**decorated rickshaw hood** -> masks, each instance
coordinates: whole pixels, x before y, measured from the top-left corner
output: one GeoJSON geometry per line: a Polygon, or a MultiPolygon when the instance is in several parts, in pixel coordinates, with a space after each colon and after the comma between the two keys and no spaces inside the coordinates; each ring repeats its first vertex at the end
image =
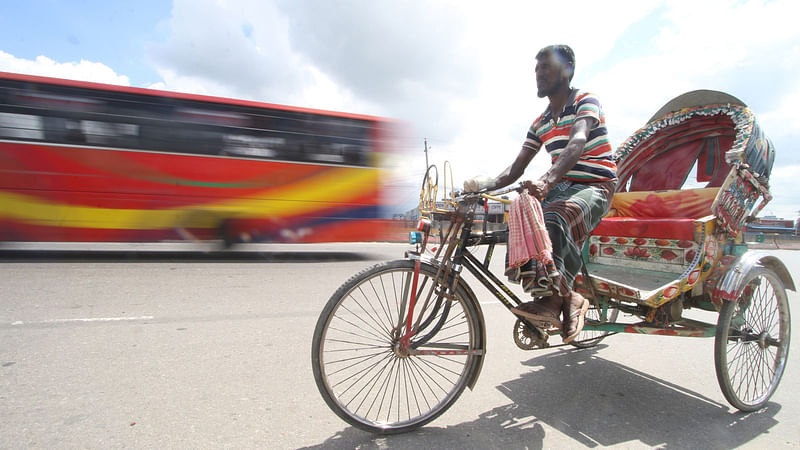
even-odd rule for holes
{"type": "Polygon", "coordinates": [[[708,90],[698,90],[685,93],[675,98],[658,110],[645,126],[633,133],[618,149],[615,155],[618,165],[619,185],[622,190],[643,190],[678,189],[686,179],[696,160],[707,173],[698,175],[698,181],[709,181],[708,187],[720,186],[731,165],[737,162],[747,163],[750,169],[763,183],[767,183],[775,157],[774,147],[759,125],[752,111],[739,99],[723,92],[708,90]],[[630,183],[642,167],[647,167],[649,173],[630,183]],[[650,175],[678,171],[669,177],[654,177],[650,175]]]}

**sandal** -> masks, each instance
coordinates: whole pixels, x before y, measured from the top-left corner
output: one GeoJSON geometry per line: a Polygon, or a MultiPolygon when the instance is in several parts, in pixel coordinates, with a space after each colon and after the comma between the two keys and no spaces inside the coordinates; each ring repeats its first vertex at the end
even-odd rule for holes
{"type": "Polygon", "coordinates": [[[517,307],[511,309],[512,312],[527,319],[537,322],[539,324],[546,324],[543,328],[547,328],[551,327],[561,329],[562,324],[556,313],[546,307],[535,301],[531,301],[522,304],[517,307]]]}
{"type": "Polygon", "coordinates": [[[566,325],[562,332],[563,343],[567,344],[574,340],[583,329],[585,321],[585,315],[590,305],[589,301],[585,298],[576,293],[572,293],[573,298],[577,296],[581,299],[581,304],[579,308],[572,310],[572,301],[565,311],[566,321],[566,325]]]}

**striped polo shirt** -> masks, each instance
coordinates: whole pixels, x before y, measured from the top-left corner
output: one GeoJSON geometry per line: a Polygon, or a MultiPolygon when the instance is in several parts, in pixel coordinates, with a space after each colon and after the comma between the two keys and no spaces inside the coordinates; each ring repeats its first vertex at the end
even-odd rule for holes
{"type": "Polygon", "coordinates": [[[583,152],[578,161],[572,169],[565,174],[564,179],[579,182],[586,182],[607,181],[616,179],[616,163],[612,160],[613,150],[608,139],[608,134],[605,122],[605,116],[598,98],[590,93],[574,90],[567,102],[563,113],[556,124],[549,106],[542,115],[535,120],[528,131],[523,147],[537,152],[544,144],[546,151],[551,155],[552,164],[556,162],[569,141],[570,132],[573,124],[578,119],[588,117],[594,119],[583,152]]]}

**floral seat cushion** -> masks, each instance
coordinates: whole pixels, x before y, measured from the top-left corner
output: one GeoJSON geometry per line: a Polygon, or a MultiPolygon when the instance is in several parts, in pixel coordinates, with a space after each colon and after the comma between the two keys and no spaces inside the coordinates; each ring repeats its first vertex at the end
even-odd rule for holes
{"type": "Polygon", "coordinates": [[[688,240],[694,240],[694,224],[695,220],[712,214],[711,206],[720,188],[702,188],[698,189],[658,191],[632,192],[622,192],[615,194],[609,213],[591,233],[595,236],[615,236],[688,240]]]}
{"type": "Polygon", "coordinates": [[[598,236],[631,237],[654,238],[684,240],[694,240],[694,219],[688,218],[649,218],[627,217],[606,217],[601,222],[593,231],[591,235],[598,236]]]}

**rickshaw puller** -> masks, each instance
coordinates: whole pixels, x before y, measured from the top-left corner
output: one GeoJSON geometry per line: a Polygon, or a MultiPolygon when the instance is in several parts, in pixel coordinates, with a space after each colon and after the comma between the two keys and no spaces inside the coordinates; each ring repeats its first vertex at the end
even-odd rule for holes
{"type": "MultiPolygon", "coordinates": [[[[493,180],[483,182],[476,177],[465,182],[465,190],[476,191],[484,188],[497,189],[507,186],[519,179],[533,158],[543,146],[550,155],[552,164],[549,170],[536,181],[525,181],[523,185],[533,197],[541,201],[545,225],[553,247],[553,259],[561,276],[556,278],[555,293],[520,305],[514,312],[530,319],[558,324],[559,316],[563,314],[562,335],[565,343],[572,342],[582,329],[589,302],[571,288],[583,264],[581,248],[584,241],[608,211],[616,184],[616,165],[612,158],[613,150],[609,142],[604,113],[596,96],[570,86],[575,66],[575,58],[572,49],[565,45],[553,45],[541,49],[536,56],[537,63],[535,69],[538,97],[550,99],[548,107],[532,124],[521,149],[511,166],[493,180]]],[[[545,271],[545,267],[532,260],[532,270],[537,273],[545,271]]]]}

